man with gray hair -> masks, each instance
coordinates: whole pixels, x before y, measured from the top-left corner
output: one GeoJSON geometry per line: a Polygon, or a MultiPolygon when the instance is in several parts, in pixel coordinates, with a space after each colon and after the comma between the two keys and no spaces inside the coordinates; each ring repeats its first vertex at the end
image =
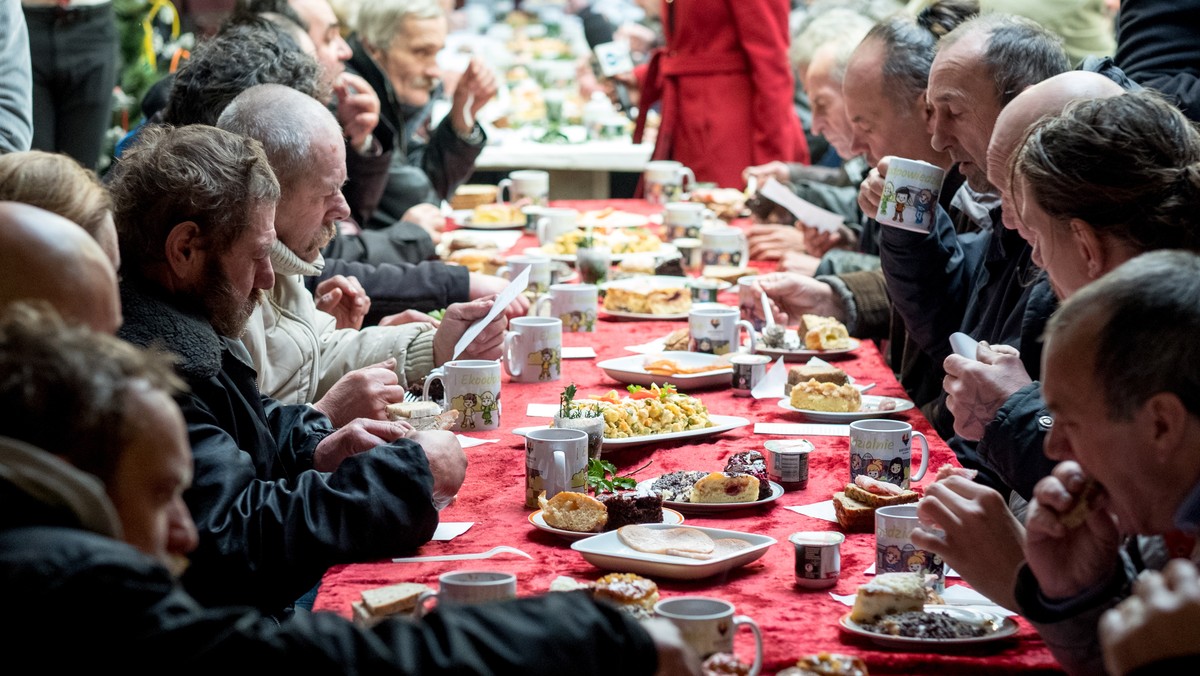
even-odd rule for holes
{"type": "MultiPolygon", "coordinates": [[[[318,310],[312,295],[305,287],[304,276],[319,276],[325,262],[320,253],[349,211],[340,189],[346,175],[344,144],[338,143],[342,132],[334,116],[315,99],[281,85],[260,85],[244,91],[224,109],[217,127],[260,141],[282,189],[274,220],[277,237],[270,252],[276,283],[254,311],[242,340],[252,356],[261,392],[290,404],[312,403],[339,427],[357,418],[387,419],[387,405],[402,401],[406,387],[423,379],[433,368],[452,358],[454,345],[470,325],[488,314],[492,299],[450,305],[439,326],[418,322],[358,329],[340,328],[334,315],[318,310]]],[[[459,356],[465,359],[498,359],[507,321],[501,314],[459,356]]]]}
{"type": "Polygon", "coordinates": [[[473,59],[454,87],[450,111],[436,127],[431,128],[429,119],[434,99],[440,94],[437,55],[445,45],[449,22],[438,0],[375,0],[358,7],[356,31],[349,42],[353,53],[348,65],[370,84],[381,100],[380,123],[375,132],[393,134],[395,151],[386,188],[377,210],[365,227],[385,227],[415,205],[425,204],[429,210],[452,195],[457,187],[474,172],[474,164],[487,139],[476,119],[477,112],[496,94],[497,86],[491,70],[478,59],[473,59]]]}

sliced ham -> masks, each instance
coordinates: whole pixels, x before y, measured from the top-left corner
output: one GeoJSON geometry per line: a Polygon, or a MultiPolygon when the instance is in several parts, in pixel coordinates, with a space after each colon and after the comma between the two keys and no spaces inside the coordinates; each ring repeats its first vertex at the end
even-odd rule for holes
{"type": "Polygon", "coordinates": [[[974,481],[979,471],[975,470],[946,464],[940,467],[937,472],[935,481],[941,481],[951,476],[958,476],[974,481]]]}
{"type": "Polygon", "coordinates": [[[906,490],[895,484],[877,480],[863,474],[859,474],[855,479],[855,484],[860,488],[876,495],[887,496],[897,496],[905,493],[906,490]]]}

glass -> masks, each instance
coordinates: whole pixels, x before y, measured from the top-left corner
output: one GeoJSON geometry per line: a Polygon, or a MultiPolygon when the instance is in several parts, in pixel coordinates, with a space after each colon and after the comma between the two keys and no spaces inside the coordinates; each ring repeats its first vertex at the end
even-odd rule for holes
{"type": "Polygon", "coordinates": [[[567,143],[568,139],[561,129],[563,118],[563,108],[564,98],[561,92],[545,92],[544,99],[547,121],[547,130],[538,141],[542,143],[567,143]]]}
{"type": "Polygon", "coordinates": [[[576,265],[579,271],[582,283],[587,284],[599,284],[606,281],[611,263],[611,252],[606,248],[589,247],[576,249],[576,265]]]}

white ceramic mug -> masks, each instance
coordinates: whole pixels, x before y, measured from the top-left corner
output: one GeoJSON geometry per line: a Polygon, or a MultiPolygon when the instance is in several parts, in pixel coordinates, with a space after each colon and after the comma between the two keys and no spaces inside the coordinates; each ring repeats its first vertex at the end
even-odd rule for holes
{"type": "Polygon", "coordinates": [[[544,315],[548,308],[550,316],[560,318],[563,332],[594,332],[598,302],[598,288],[591,284],[555,284],[550,286],[549,294],[538,299],[534,311],[534,315],[544,315]]]}
{"type": "Polygon", "coordinates": [[[693,171],[678,161],[665,160],[647,162],[644,172],[644,194],[647,201],[653,204],[664,204],[679,200],[686,191],[685,184],[690,188],[696,181],[693,171]]]}
{"type": "Polygon", "coordinates": [[[439,606],[479,604],[516,598],[516,576],[511,573],[495,571],[456,571],[444,573],[439,577],[439,588],[437,592],[427,591],[419,595],[414,615],[422,618],[427,612],[426,601],[436,598],[439,606]]]}
{"type": "Polygon", "coordinates": [[[525,507],[535,509],[539,507],[538,495],[544,491],[547,499],[553,498],[558,492],[565,491],[583,492],[587,487],[588,435],[586,431],[578,429],[547,428],[531,430],[525,436],[526,461],[525,484],[525,507]]]}
{"type": "Polygon", "coordinates": [[[699,270],[701,266],[700,254],[702,241],[697,238],[677,238],[672,243],[680,252],[684,267],[690,270],[699,270]]]}
{"type": "Polygon", "coordinates": [[[562,321],[557,317],[516,317],[509,322],[509,330],[505,335],[502,353],[506,370],[513,381],[531,383],[555,381],[561,378],[562,321]]]}
{"type": "Polygon", "coordinates": [[[679,238],[697,238],[707,219],[715,218],[714,212],[700,203],[694,202],[673,202],[666,204],[663,215],[664,234],[667,241],[673,241],[679,238]]]}
{"type": "Polygon", "coordinates": [[[916,504],[905,504],[880,507],[875,510],[876,557],[876,574],[894,572],[914,572],[923,576],[932,574],[937,577],[936,587],[938,591],[944,590],[945,578],[945,566],[943,561],[933,552],[915,547],[911,540],[911,534],[919,524],[916,504]]]}
{"type": "Polygon", "coordinates": [[[488,360],[453,360],[441,366],[441,372],[435,371],[428,375],[423,386],[423,400],[429,400],[430,385],[437,380],[443,380],[446,406],[459,411],[460,417],[454,429],[465,432],[499,429],[501,410],[500,398],[501,392],[500,364],[496,361],[488,360]]]}
{"type": "Polygon", "coordinates": [[[879,223],[924,234],[930,231],[935,218],[939,195],[945,172],[941,167],[922,161],[893,157],[889,162],[876,219],[879,223]]]}
{"type": "Polygon", "coordinates": [[[538,296],[545,293],[550,283],[550,258],[542,256],[513,256],[506,259],[506,264],[497,270],[497,275],[511,280],[516,278],[525,268],[529,268],[530,272],[527,288],[538,296]]]}
{"type": "Polygon", "coordinates": [[[699,596],[685,596],[661,600],[654,605],[655,615],[670,620],[680,631],[684,640],[703,659],[715,653],[733,653],[734,634],[739,626],[750,627],[755,639],[755,658],[749,673],[753,676],[757,676],[761,670],[763,658],[762,636],[759,628],[752,618],[742,615],[735,615],[735,605],[721,599],[699,596]]]}
{"type": "Polygon", "coordinates": [[[729,226],[704,227],[700,232],[701,246],[701,260],[704,265],[726,265],[736,267],[740,267],[749,261],[747,238],[744,231],[740,228],[729,226]]]}
{"type": "Polygon", "coordinates": [[[543,245],[552,244],[561,236],[574,231],[578,229],[577,224],[578,213],[575,209],[559,208],[540,208],[537,213],[535,230],[539,243],[543,245]]]}
{"type": "Polygon", "coordinates": [[[874,419],[850,422],[850,482],[862,473],[871,478],[895,484],[905,489],[909,488],[910,480],[920,480],[928,469],[929,455],[929,446],[924,434],[914,430],[911,424],[897,420],[874,419]],[[920,468],[910,476],[912,463],[912,439],[919,439],[922,447],[920,468]]]}
{"type": "Polygon", "coordinates": [[[753,353],[753,346],[757,340],[756,332],[750,322],[740,319],[738,308],[721,305],[707,305],[703,306],[693,306],[689,312],[689,351],[720,355],[739,351],[739,334],[743,327],[749,335],[750,339],[748,351],[753,353]]]}
{"type": "Polygon", "coordinates": [[[509,177],[498,182],[498,188],[497,198],[500,203],[527,201],[525,202],[540,206],[546,206],[548,202],[549,188],[549,172],[538,170],[518,170],[510,173],[509,177]],[[509,192],[509,199],[505,201],[504,196],[506,188],[509,192]]]}
{"type": "Polygon", "coordinates": [[[765,326],[764,314],[766,310],[762,308],[762,293],[754,289],[754,283],[759,279],[759,275],[746,275],[739,278],[737,283],[739,306],[742,316],[750,321],[757,331],[761,331],[765,326]]]}

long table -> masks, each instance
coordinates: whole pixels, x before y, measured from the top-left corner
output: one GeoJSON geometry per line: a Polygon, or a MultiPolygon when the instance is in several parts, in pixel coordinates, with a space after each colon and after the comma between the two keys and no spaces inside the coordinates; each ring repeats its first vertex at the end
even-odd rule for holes
{"type": "MultiPolygon", "coordinates": [[[[771,536],[778,541],[761,559],[725,575],[698,581],[657,580],[662,598],[699,594],[724,598],[736,604],[738,613],[752,616],[764,631],[764,673],[770,674],[793,664],[802,655],[822,651],[853,653],[865,659],[872,674],[1062,673],[1035,631],[1020,617],[1018,636],[1008,641],[949,652],[907,652],[884,648],[840,631],[837,619],[849,610],[828,592],[847,595],[871,578],[863,573],[875,560],[872,534],[849,534],[841,548],[842,574],[834,589],[813,591],[794,587],[794,548],[786,539],[795,531],[839,530],[837,524],[805,516],[783,507],[825,501],[845,484],[849,475],[848,442],[846,437],[811,436],[810,480],[805,490],[787,492],[772,507],[754,507],[721,514],[686,516],[686,524],[751,532],[771,536]]],[[[436,587],[438,575],[451,570],[501,570],[517,574],[519,595],[542,594],[558,575],[591,581],[608,572],[591,566],[570,548],[570,542],[532,527],[524,503],[524,449],[522,437],[510,433],[513,428],[547,424],[547,419],[526,417],[528,403],[555,403],[564,385],[574,382],[582,395],[624,388],[595,366],[596,361],[631,354],[624,347],[645,343],[686,325],[681,321],[632,321],[601,317],[595,333],[564,333],[564,346],[594,346],[597,360],[563,360],[562,381],[543,384],[502,383],[503,408],[500,431],[472,435],[498,441],[467,449],[470,466],[457,502],[441,514],[443,522],[475,522],[471,529],[451,541],[427,543],[416,555],[433,555],[481,552],[501,543],[519,548],[532,556],[532,560],[510,555],[475,561],[403,563],[375,562],[331,567],[323,580],[313,609],[351,616],[351,604],[363,589],[404,581],[422,582],[436,587]]],[[[782,437],[754,434],[753,422],[805,422],[795,414],[779,408],[775,401],[733,396],[728,388],[695,391],[712,413],[748,417],[752,425],[710,437],[604,452],[624,473],[651,463],[634,478],[643,479],[682,469],[720,470],[731,453],[762,448],[765,441],[782,437]]],[[[860,382],[878,383],[872,394],[906,396],[873,344],[864,340],[859,348],[837,364],[860,382]]],[[[925,434],[931,445],[930,473],[918,486],[928,484],[936,468],[955,461],[951,451],[916,410],[895,415],[925,434]]],[[[649,212],[648,204],[631,201],[565,202],[560,204],[586,210],[610,205],[624,210],[649,212]]],[[[743,631],[735,649],[744,660],[751,654],[752,645],[743,631]]],[[[735,289],[723,292],[719,300],[736,306],[735,289]]],[[[518,251],[537,243],[525,236],[514,248],[518,251]]]]}

